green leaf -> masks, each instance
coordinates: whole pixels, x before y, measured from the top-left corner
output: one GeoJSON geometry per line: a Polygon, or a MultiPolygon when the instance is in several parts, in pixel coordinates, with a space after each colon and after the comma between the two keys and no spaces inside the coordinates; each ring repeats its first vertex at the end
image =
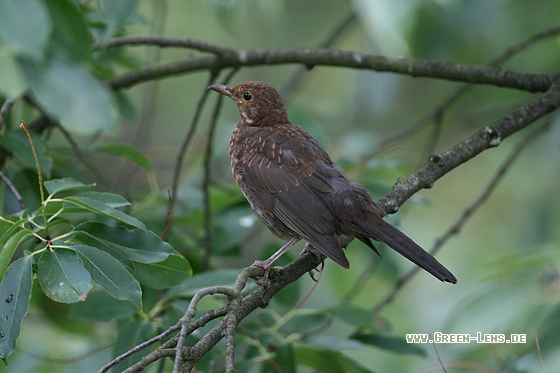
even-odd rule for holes
{"type": "Polygon", "coordinates": [[[288,320],[280,329],[283,333],[288,334],[297,333],[299,334],[312,333],[329,325],[333,318],[328,312],[318,309],[308,309],[306,310],[301,310],[288,320]]]}
{"type": "MultiPolygon", "coordinates": [[[[153,325],[147,321],[135,321],[122,325],[119,327],[117,340],[113,352],[113,357],[116,357],[154,336],[155,332],[153,325]]],[[[131,355],[112,368],[112,371],[117,372],[121,372],[132,365],[139,361],[145,354],[144,349],[138,353],[131,355]]]]}
{"type": "Polygon", "coordinates": [[[9,98],[14,99],[20,96],[27,88],[27,82],[17,60],[7,51],[8,47],[0,45],[0,94],[9,98]]]}
{"type": "Polygon", "coordinates": [[[90,198],[105,204],[111,207],[116,208],[130,206],[131,204],[130,202],[120,195],[111,193],[101,192],[87,192],[79,194],[80,196],[90,198]]]}
{"type": "Polygon", "coordinates": [[[166,298],[185,297],[191,297],[199,290],[203,288],[215,286],[231,286],[236,280],[239,275],[239,270],[226,269],[228,270],[223,270],[211,271],[198,274],[195,275],[180,285],[169,290],[166,295],[166,298]]]}
{"type": "Polygon", "coordinates": [[[335,317],[351,325],[360,327],[361,326],[370,326],[374,325],[374,317],[370,311],[368,310],[350,305],[342,305],[342,304],[330,308],[329,310],[335,315],[335,317]]]}
{"type": "Polygon", "coordinates": [[[142,309],[142,294],[140,286],[138,282],[126,269],[122,264],[107,253],[90,246],[80,245],[70,245],[71,248],[75,250],[82,261],[85,269],[89,272],[94,282],[105,289],[109,294],[117,299],[129,301],[139,309],[142,309]]]}
{"type": "Polygon", "coordinates": [[[28,237],[32,235],[32,232],[26,229],[22,229],[10,237],[0,252],[0,280],[3,277],[10,263],[14,253],[21,242],[25,240],[28,237]]]}
{"type": "Polygon", "coordinates": [[[46,295],[50,298],[61,303],[75,303],[79,301],[85,301],[88,293],[93,287],[93,283],[89,274],[75,252],[71,250],[56,248],[57,249],[47,251],[42,254],[38,262],[37,276],[41,287],[46,295]]]}
{"type": "Polygon", "coordinates": [[[184,257],[176,255],[169,255],[166,259],[160,262],[144,264],[145,263],[134,262],[134,273],[137,279],[144,285],[153,289],[164,289],[172,287],[182,283],[192,275],[192,270],[189,263],[184,257]]]}
{"type": "Polygon", "coordinates": [[[323,373],[338,373],[342,372],[349,373],[371,373],[372,371],[363,367],[362,367],[338,351],[310,346],[296,346],[296,352],[299,363],[310,367],[323,373]]]}
{"type": "Polygon", "coordinates": [[[356,340],[357,340],[365,344],[373,346],[402,355],[410,354],[425,357],[427,356],[425,350],[413,344],[407,343],[406,339],[391,337],[389,337],[376,334],[359,334],[351,337],[356,340]]]}
{"type": "Polygon", "coordinates": [[[360,342],[356,340],[346,338],[333,335],[322,335],[318,337],[313,339],[313,345],[327,348],[338,351],[357,351],[366,352],[367,350],[365,346],[360,342]]]}
{"type": "Polygon", "coordinates": [[[127,258],[124,254],[117,250],[107,245],[93,237],[86,232],[82,232],[80,231],[72,237],[72,240],[78,243],[88,246],[94,247],[107,253],[113,257],[117,260],[126,268],[131,271],[133,267],[132,261],[127,258]]]}
{"type": "Polygon", "coordinates": [[[82,319],[97,321],[110,321],[110,320],[127,318],[133,316],[136,312],[136,308],[129,302],[116,299],[103,291],[91,292],[85,302],[80,302],[72,306],[70,313],[71,316],[82,319]]]}
{"type": "Polygon", "coordinates": [[[55,54],[70,54],[73,59],[90,60],[92,55],[92,39],[88,30],[86,21],[82,12],[78,9],[78,5],[74,1],[66,0],[44,0],[47,6],[53,21],[53,33],[51,42],[55,48],[59,49],[55,54]],[[64,51],[59,50],[64,48],[64,51]]]}
{"type": "Polygon", "coordinates": [[[3,242],[7,242],[16,232],[22,229],[22,225],[28,222],[28,218],[19,218],[15,216],[10,216],[5,218],[8,221],[0,221],[0,244],[3,242]]]}
{"type": "Polygon", "coordinates": [[[100,0],[99,3],[100,12],[102,19],[106,22],[106,27],[102,36],[103,41],[107,41],[109,38],[113,37],[118,28],[134,14],[137,4],[137,0],[121,0],[117,1],[111,0],[100,0]]]}
{"type": "Polygon", "coordinates": [[[99,152],[102,152],[118,156],[126,159],[136,164],[146,171],[152,171],[153,167],[151,161],[143,153],[132,147],[128,145],[122,144],[105,144],[96,147],[95,150],[99,152]]]}
{"type": "Polygon", "coordinates": [[[80,206],[87,210],[103,216],[111,218],[129,225],[135,227],[139,228],[146,231],[146,226],[139,220],[127,214],[108,205],[91,198],[82,196],[71,196],[62,198],[65,201],[80,206]]]}
{"type": "Polygon", "coordinates": [[[16,53],[33,58],[38,59],[42,57],[45,47],[50,35],[51,27],[51,22],[47,10],[42,2],[38,0],[25,0],[11,1],[0,1],[0,37],[5,43],[10,45],[16,53]]]}
{"type": "Polygon", "coordinates": [[[77,225],[74,232],[84,232],[103,244],[121,252],[128,258],[134,261],[144,263],[152,263],[164,261],[170,255],[178,255],[178,253],[173,249],[169,243],[165,242],[158,236],[154,233],[150,231],[109,226],[102,223],[94,222],[88,222],[77,225]]]}
{"type": "Polygon", "coordinates": [[[53,55],[46,64],[37,64],[27,61],[22,61],[23,70],[36,100],[43,110],[58,119],[64,127],[73,132],[84,134],[90,134],[108,128],[112,122],[112,109],[111,96],[106,86],[88,70],[87,65],[73,61],[64,60],[60,55],[53,55]]]}
{"type": "Polygon", "coordinates": [[[43,183],[46,189],[50,195],[54,195],[59,192],[66,191],[79,190],[87,188],[95,187],[95,184],[84,184],[72,178],[67,177],[67,178],[56,179],[48,180],[43,183]]]}
{"type": "Polygon", "coordinates": [[[297,373],[297,362],[296,353],[293,345],[289,343],[281,345],[277,348],[273,350],[274,354],[275,354],[272,360],[276,363],[274,365],[267,361],[263,362],[263,368],[260,373],[278,373],[278,367],[282,368],[281,372],[288,373],[297,373]]]}
{"type": "MultiPolygon", "coordinates": [[[[35,170],[36,168],[35,161],[28,138],[23,130],[9,131],[2,141],[2,145],[8,150],[21,162],[26,166],[35,170]]],[[[43,173],[49,174],[53,165],[53,161],[48,151],[48,146],[41,137],[32,132],[30,132],[36,149],[40,165],[43,173]]]]}
{"type": "Polygon", "coordinates": [[[30,254],[17,260],[10,266],[5,276],[0,284],[0,357],[6,364],[8,356],[15,350],[16,343],[20,333],[21,322],[27,313],[31,294],[32,274],[32,265],[33,259],[30,254]]]}

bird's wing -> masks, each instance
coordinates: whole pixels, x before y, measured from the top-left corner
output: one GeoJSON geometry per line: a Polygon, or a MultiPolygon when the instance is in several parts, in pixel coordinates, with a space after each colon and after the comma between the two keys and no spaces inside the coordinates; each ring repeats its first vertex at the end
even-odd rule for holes
{"type": "Polygon", "coordinates": [[[320,156],[305,136],[288,136],[288,140],[271,135],[267,136],[255,136],[247,140],[252,151],[244,151],[241,160],[242,167],[248,182],[254,188],[259,200],[268,200],[275,215],[289,228],[311,244],[315,248],[342,266],[347,268],[349,264],[336,238],[337,221],[328,198],[331,188],[326,179],[316,172],[317,165],[316,160],[320,156]],[[303,144],[293,144],[294,141],[303,141],[303,144]]]}

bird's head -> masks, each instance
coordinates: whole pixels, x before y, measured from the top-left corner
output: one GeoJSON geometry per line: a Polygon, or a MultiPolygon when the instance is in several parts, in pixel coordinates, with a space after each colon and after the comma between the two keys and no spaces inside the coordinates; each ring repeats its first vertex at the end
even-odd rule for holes
{"type": "Polygon", "coordinates": [[[248,125],[268,125],[276,123],[288,123],[286,108],[279,94],[275,88],[265,83],[258,81],[249,81],[236,86],[216,85],[210,85],[208,88],[231,98],[235,101],[238,107],[243,121],[248,125]]]}

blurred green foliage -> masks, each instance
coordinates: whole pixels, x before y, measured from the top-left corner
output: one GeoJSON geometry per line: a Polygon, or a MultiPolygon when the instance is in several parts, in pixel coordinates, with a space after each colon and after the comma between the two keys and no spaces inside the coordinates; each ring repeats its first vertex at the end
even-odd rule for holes
{"type": "MultiPolygon", "coordinates": [[[[0,101],[16,100],[0,127],[0,170],[20,193],[25,209],[3,181],[0,185],[0,269],[5,277],[0,286],[0,316],[11,310],[16,319],[0,320],[3,359],[15,348],[6,372],[94,372],[120,353],[166,329],[183,315],[194,292],[201,287],[232,284],[239,270],[283,244],[262,228],[233,182],[229,168],[228,139],[239,116],[234,104],[225,102],[212,142],[210,183],[204,195],[204,157],[214,96],[208,103],[185,159],[169,226],[169,194],[178,152],[208,81],[208,73],[185,74],[113,93],[103,80],[142,66],[185,58],[190,51],[144,47],[100,48],[112,37],[153,33],[190,38],[238,49],[318,46],[354,11],[355,18],[333,41],[332,48],[378,54],[441,60],[481,65],[534,34],[558,25],[560,2],[549,0],[460,1],[362,0],[247,0],[144,1],[0,0],[0,101]],[[18,125],[23,118],[30,126],[47,191],[44,213],[51,225],[52,251],[33,236],[46,237],[37,172],[27,138],[18,125]],[[61,127],[42,127],[41,112],[60,122],[61,127]],[[212,256],[203,249],[210,243],[212,256]]],[[[358,242],[348,248],[351,271],[327,262],[317,284],[305,277],[282,290],[266,309],[255,311],[239,325],[236,355],[238,372],[341,372],[440,371],[438,357],[447,364],[447,371],[552,372],[559,371],[560,293],[558,270],[560,259],[560,146],[560,130],[557,122],[546,134],[528,147],[489,200],[437,256],[459,279],[458,285],[441,284],[422,272],[402,289],[395,300],[375,314],[373,310],[411,265],[384,249],[382,261],[358,242]],[[438,344],[437,352],[431,344],[405,344],[406,333],[526,333],[526,344],[438,344]]],[[[384,195],[399,177],[406,177],[426,161],[428,152],[441,152],[532,99],[527,93],[486,86],[474,87],[443,115],[442,127],[427,126],[389,147],[376,145],[431,112],[458,83],[328,67],[316,67],[287,84],[300,66],[242,67],[231,81],[264,80],[280,88],[293,121],[307,129],[347,171],[352,179],[365,183],[376,199],[384,195]]],[[[430,189],[420,192],[390,219],[428,250],[481,191],[518,139],[518,134],[445,176],[430,189]]],[[[558,36],[542,40],[508,60],[503,67],[524,72],[555,73],[560,62],[558,36]]],[[[222,369],[224,345],[220,344],[200,361],[195,371],[216,372],[222,369]]],[[[199,313],[225,305],[218,298],[200,303],[199,313]]],[[[134,355],[112,371],[121,371],[141,357],[134,355]]],[[[212,325],[186,340],[192,346],[212,325]]],[[[298,254],[295,248],[278,262],[283,265],[298,254]]],[[[162,371],[172,371],[168,361],[162,371]]]]}

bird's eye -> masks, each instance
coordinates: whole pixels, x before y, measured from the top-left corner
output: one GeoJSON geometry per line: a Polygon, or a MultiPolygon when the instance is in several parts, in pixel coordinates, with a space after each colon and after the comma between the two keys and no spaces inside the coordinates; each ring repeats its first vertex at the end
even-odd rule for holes
{"type": "Polygon", "coordinates": [[[243,98],[247,101],[251,100],[252,96],[251,93],[247,92],[246,91],[243,95],[243,98]]]}

